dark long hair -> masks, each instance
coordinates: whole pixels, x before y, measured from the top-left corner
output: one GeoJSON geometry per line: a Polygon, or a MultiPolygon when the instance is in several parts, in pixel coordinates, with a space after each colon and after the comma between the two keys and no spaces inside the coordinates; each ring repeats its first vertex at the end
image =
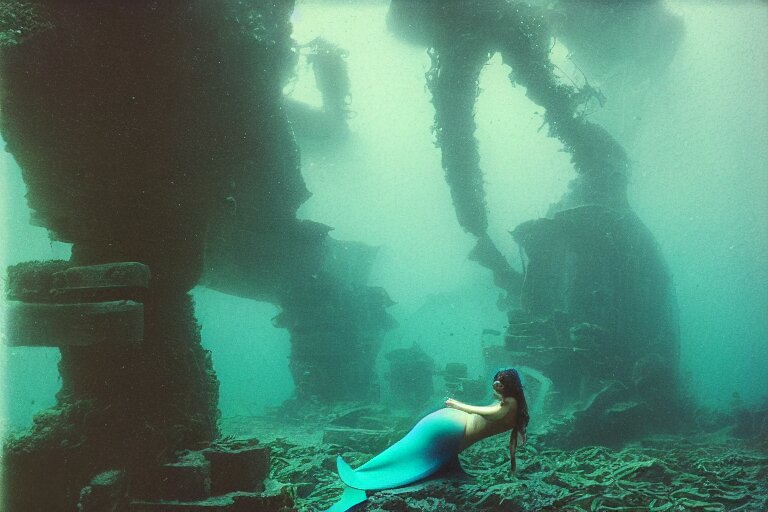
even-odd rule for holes
{"type": "Polygon", "coordinates": [[[504,398],[511,397],[515,399],[517,403],[517,415],[515,425],[510,435],[509,447],[510,455],[511,471],[516,471],[516,450],[519,438],[520,442],[524,443],[527,437],[527,427],[530,419],[528,407],[519,373],[515,369],[509,368],[497,372],[494,377],[494,382],[499,381],[502,385],[502,389],[500,393],[504,398]]]}

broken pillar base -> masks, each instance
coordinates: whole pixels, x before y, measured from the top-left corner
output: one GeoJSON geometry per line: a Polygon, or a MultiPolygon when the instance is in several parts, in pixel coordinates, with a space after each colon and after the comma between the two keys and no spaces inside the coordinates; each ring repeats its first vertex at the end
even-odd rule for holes
{"type": "MultiPolygon", "coordinates": [[[[146,474],[132,480],[129,505],[120,511],[135,512],[274,512],[294,510],[292,497],[285,492],[264,493],[264,480],[268,477],[270,463],[269,448],[260,445],[257,439],[240,439],[217,443],[201,451],[186,451],[175,461],[153,468],[147,468],[146,474]]],[[[83,495],[91,491],[84,490],[83,495]]]]}
{"type": "Polygon", "coordinates": [[[413,408],[419,408],[432,398],[434,393],[433,378],[435,371],[434,359],[422,350],[415,342],[409,349],[396,349],[388,352],[385,356],[389,363],[389,373],[388,378],[393,398],[398,402],[413,408]]]}
{"type": "Polygon", "coordinates": [[[60,510],[67,507],[74,508],[82,489],[87,486],[93,477],[94,469],[90,469],[93,458],[92,448],[83,442],[85,432],[91,433],[85,421],[94,414],[93,401],[78,401],[42,411],[33,417],[33,424],[28,430],[9,434],[3,443],[1,459],[3,464],[1,488],[3,492],[0,510],[8,512],[44,512],[60,510]],[[85,426],[78,431],[73,425],[85,426]]]}

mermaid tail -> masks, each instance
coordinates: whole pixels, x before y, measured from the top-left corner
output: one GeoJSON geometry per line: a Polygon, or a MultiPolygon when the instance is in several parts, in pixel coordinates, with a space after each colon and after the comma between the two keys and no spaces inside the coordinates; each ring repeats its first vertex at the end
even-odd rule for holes
{"type": "Polygon", "coordinates": [[[342,496],[339,499],[331,508],[326,510],[326,512],[346,512],[348,511],[357,505],[367,500],[366,491],[345,486],[342,496]]]}
{"type": "Polygon", "coordinates": [[[424,479],[456,461],[465,432],[466,414],[452,409],[441,409],[426,416],[403,438],[354,471],[340,456],[337,460],[338,473],[342,481],[349,487],[365,490],[378,490],[399,487],[424,479]]]}
{"type": "Polygon", "coordinates": [[[346,512],[367,499],[366,490],[380,490],[404,486],[424,479],[440,472],[444,469],[453,469],[460,468],[457,457],[465,434],[466,414],[453,409],[441,409],[428,415],[418,422],[406,436],[354,471],[341,457],[337,457],[337,467],[339,475],[346,487],[339,501],[326,512],[346,512]]]}

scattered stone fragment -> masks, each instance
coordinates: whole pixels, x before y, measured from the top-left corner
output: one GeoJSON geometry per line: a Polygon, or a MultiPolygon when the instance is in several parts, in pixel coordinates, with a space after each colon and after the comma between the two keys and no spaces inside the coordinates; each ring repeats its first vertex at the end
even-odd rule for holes
{"type": "MultiPolygon", "coordinates": [[[[491,438],[473,446],[460,455],[462,464],[473,480],[430,482],[424,486],[373,493],[365,507],[366,512],[412,512],[433,510],[487,512],[559,512],[565,510],[635,510],[659,512],[677,510],[768,510],[768,455],[728,435],[713,438],[703,435],[655,436],[621,447],[583,446],[567,449],[555,448],[536,432],[532,432],[527,443],[519,448],[517,473],[510,474],[508,448],[503,439],[491,438]]],[[[292,444],[283,438],[267,444],[272,448],[273,464],[270,475],[271,482],[293,487],[299,512],[314,512],[327,509],[340,497],[343,488],[335,469],[335,457],[341,453],[354,468],[368,460],[380,450],[362,442],[355,449],[347,444],[334,445],[314,442],[303,445],[292,444]]],[[[613,412],[619,414],[632,413],[635,403],[619,403],[613,412]]]]}

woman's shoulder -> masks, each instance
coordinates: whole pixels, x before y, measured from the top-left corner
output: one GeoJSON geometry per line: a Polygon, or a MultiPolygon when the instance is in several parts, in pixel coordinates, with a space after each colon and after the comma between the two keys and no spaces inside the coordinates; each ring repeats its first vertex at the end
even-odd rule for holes
{"type": "Polygon", "coordinates": [[[504,397],[501,403],[506,406],[516,409],[518,404],[517,405],[517,400],[513,397],[504,397]]]}
{"type": "Polygon", "coordinates": [[[511,421],[516,421],[518,409],[518,403],[516,399],[512,397],[505,397],[502,402],[502,406],[506,411],[505,418],[511,421]]]}

